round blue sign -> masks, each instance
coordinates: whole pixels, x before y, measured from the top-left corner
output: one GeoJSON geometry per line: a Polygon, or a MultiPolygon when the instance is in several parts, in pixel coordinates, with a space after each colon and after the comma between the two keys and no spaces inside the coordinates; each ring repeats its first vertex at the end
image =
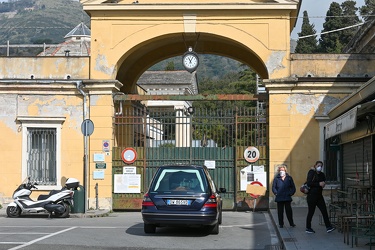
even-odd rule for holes
{"type": "Polygon", "coordinates": [[[82,123],[81,126],[81,130],[84,136],[89,136],[93,133],[94,129],[94,125],[93,122],[89,119],[85,119],[82,123]]]}

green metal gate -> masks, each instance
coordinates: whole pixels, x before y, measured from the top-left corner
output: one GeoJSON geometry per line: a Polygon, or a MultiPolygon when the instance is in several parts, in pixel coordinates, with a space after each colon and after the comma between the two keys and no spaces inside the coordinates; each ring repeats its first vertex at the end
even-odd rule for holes
{"type": "MultiPolygon", "coordinates": [[[[260,158],[256,165],[265,165],[265,171],[268,171],[267,123],[265,110],[258,107],[246,108],[219,109],[215,110],[200,108],[184,107],[180,108],[170,107],[148,107],[133,104],[136,102],[126,102],[125,106],[121,103],[121,111],[116,114],[113,119],[114,136],[113,159],[113,176],[123,173],[123,166],[136,166],[136,173],[141,175],[141,193],[113,193],[113,209],[140,209],[143,196],[156,170],[160,165],[179,164],[195,164],[208,166],[217,186],[226,188],[227,193],[223,194],[225,209],[237,209],[237,204],[241,201],[247,200],[249,205],[249,195],[240,190],[240,170],[251,164],[245,161],[244,152],[247,147],[256,146],[260,152],[260,158]],[[127,165],[122,159],[122,153],[124,149],[130,147],[136,150],[137,156],[136,161],[127,165]]],[[[263,208],[268,208],[268,202],[264,202],[263,208]]]]}

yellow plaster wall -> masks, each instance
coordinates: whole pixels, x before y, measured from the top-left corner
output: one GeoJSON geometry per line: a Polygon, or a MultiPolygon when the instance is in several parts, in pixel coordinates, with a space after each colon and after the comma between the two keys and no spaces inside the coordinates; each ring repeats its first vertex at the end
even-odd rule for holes
{"type": "Polygon", "coordinates": [[[0,183],[2,183],[0,191],[0,195],[11,195],[16,188],[21,182],[21,159],[19,153],[21,150],[21,144],[16,142],[19,142],[21,138],[21,133],[18,133],[16,127],[10,128],[7,123],[2,120],[0,123],[1,138],[0,143],[0,148],[2,149],[0,153],[0,183]],[[11,182],[11,180],[16,180],[19,182],[11,182]]]}
{"type": "MultiPolygon", "coordinates": [[[[4,116],[0,116],[0,122],[1,136],[0,145],[3,149],[0,153],[0,180],[2,184],[1,190],[2,196],[10,198],[14,190],[22,181],[22,142],[23,140],[21,123],[17,121],[17,117],[21,116],[26,117],[57,117],[55,116],[66,117],[62,125],[61,134],[62,143],[61,146],[61,179],[72,177],[76,178],[82,182],[83,172],[82,166],[83,148],[83,142],[82,135],[80,131],[80,124],[82,117],[82,99],[74,96],[54,95],[29,95],[28,93],[12,94],[13,99],[8,99],[6,103],[1,102],[0,105],[3,112],[4,116]],[[9,105],[14,106],[14,109],[4,109],[4,105],[9,105]]],[[[45,189],[38,191],[34,191],[32,197],[35,198],[41,193],[46,193],[45,189]]]]}
{"type": "Polygon", "coordinates": [[[95,191],[95,185],[98,184],[98,191],[100,195],[99,206],[106,207],[112,207],[111,200],[112,202],[112,152],[113,142],[112,117],[114,113],[114,109],[112,95],[90,95],[90,118],[94,124],[94,131],[90,138],[90,143],[89,186],[88,195],[89,199],[88,208],[96,208],[95,191]],[[93,172],[97,170],[93,155],[96,153],[104,154],[105,156],[106,169],[104,169],[104,179],[102,180],[93,179],[93,172]],[[110,150],[107,154],[103,150],[103,140],[107,140],[110,141],[110,150]]]}
{"type": "MultiPolygon", "coordinates": [[[[22,124],[16,117],[31,117],[36,118],[65,117],[61,130],[61,180],[63,185],[66,178],[74,177],[84,184],[84,137],[81,130],[81,125],[84,117],[83,106],[83,96],[78,90],[74,79],[62,81],[57,81],[51,79],[42,81],[36,80],[18,80],[0,81],[0,126],[1,136],[0,145],[2,149],[0,153],[0,182],[3,184],[0,189],[0,203],[7,203],[11,201],[12,193],[22,180],[22,124]]],[[[102,140],[109,140],[112,149],[112,117],[114,113],[112,95],[112,91],[118,91],[121,84],[116,81],[85,81],[82,86],[82,90],[87,94],[89,115],[95,125],[94,133],[89,139],[89,186],[88,191],[89,207],[95,207],[95,183],[99,184],[99,206],[111,209],[112,203],[112,157],[111,153],[105,156],[106,167],[104,180],[93,180],[93,172],[96,166],[93,161],[93,153],[102,152],[102,140]]],[[[36,198],[41,193],[45,194],[50,191],[41,189],[37,191],[33,191],[32,198],[36,198]]],[[[49,73],[42,77],[48,79],[49,73]]]]}
{"type": "MultiPolygon", "coordinates": [[[[335,99],[339,100],[344,98],[345,94],[331,94],[327,93],[323,94],[315,93],[310,94],[296,93],[282,93],[272,93],[269,97],[270,104],[269,109],[269,122],[270,126],[269,130],[270,150],[270,177],[274,176],[275,172],[275,165],[285,162],[288,166],[288,171],[293,177],[297,187],[299,187],[305,181],[307,172],[317,160],[324,160],[319,158],[321,153],[318,151],[322,149],[320,134],[322,132],[318,121],[315,116],[320,115],[322,109],[329,109],[329,107],[324,107],[327,105],[327,99],[335,99]]],[[[304,197],[298,191],[295,196],[304,197]]],[[[271,183],[274,178],[270,178],[271,183]]]]}
{"type": "Polygon", "coordinates": [[[342,77],[363,77],[366,75],[375,75],[373,63],[375,59],[375,54],[291,54],[291,76],[305,77],[309,76],[314,77],[336,77],[339,75],[342,77]]]}
{"type": "MultiPolygon", "coordinates": [[[[145,70],[158,61],[170,57],[183,54],[186,50],[184,45],[183,35],[190,36],[200,34],[196,48],[197,53],[210,53],[228,56],[248,64],[254,68],[268,67],[269,72],[263,77],[278,78],[289,76],[290,72],[289,64],[290,36],[290,10],[276,9],[271,11],[259,10],[215,10],[216,5],[209,10],[171,10],[165,9],[156,11],[152,9],[132,11],[118,10],[114,16],[109,10],[103,11],[91,11],[91,23],[92,37],[91,41],[92,61],[90,75],[91,79],[112,79],[116,77],[119,70],[123,63],[125,68],[136,67],[141,70],[145,70]],[[228,44],[227,48],[220,50],[209,46],[211,37],[205,35],[210,35],[223,42],[228,44]],[[193,33],[185,33],[184,18],[192,15],[195,22],[193,33]],[[246,56],[236,58],[234,51],[240,47],[249,53],[248,59],[246,56]],[[157,51],[162,48],[161,52],[144,57],[150,50],[157,51]],[[180,47],[176,48],[175,41],[180,41],[180,47]],[[171,46],[167,47],[169,42],[171,46]]],[[[132,79],[131,83],[123,82],[125,84],[134,84],[136,79],[132,79]]]]}
{"type": "MultiPolygon", "coordinates": [[[[304,113],[299,112],[296,107],[302,103],[292,103],[290,100],[291,94],[272,94],[270,97],[269,118],[270,130],[269,136],[270,144],[270,176],[274,176],[275,172],[275,165],[282,163],[286,163],[288,167],[288,172],[292,175],[297,187],[301,184],[306,177],[307,171],[312,162],[316,160],[319,155],[319,137],[318,122],[315,121],[314,116],[315,107],[310,105],[311,108],[304,113]]],[[[313,95],[309,97],[312,99],[317,98],[313,95]]],[[[270,178],[270,186],[272,183],[272,178],[270,178]]],[[[300,196],[298,192],[295,195],[300,196]]]]}
{"type": "Polygon", "coordinates": [[[67,79],[67,75],[72,79],[89,79],[89,57],[30,57],[26,58],[22,57],[0,57],[0,79],[31,79],[32,74],[35,79],[67,79]]]}

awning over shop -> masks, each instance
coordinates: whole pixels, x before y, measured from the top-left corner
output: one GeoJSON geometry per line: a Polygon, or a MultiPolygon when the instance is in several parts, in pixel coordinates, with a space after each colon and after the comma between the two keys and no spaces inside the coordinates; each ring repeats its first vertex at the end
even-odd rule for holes
{"type": "Polygon", "coordinates": [[[342,115],[329,122],[325,125],[325,139],[327,139],[355,128],[357,122],[357,118],[369,113],[374,113],[375,111],[375,102],[373,99],[373,101],[358,105],[348,111],[342,115]]]}
{"type": "Polygon", "coordinates": [[[356,124],[357,112],[358,108],[362,105],[357,105],[357,106],[353,108],[347,112],[333,120],[329,122],[325,125],[325,140],[334,136],[350,130],[354,128],[355,128],[356,124]]]}

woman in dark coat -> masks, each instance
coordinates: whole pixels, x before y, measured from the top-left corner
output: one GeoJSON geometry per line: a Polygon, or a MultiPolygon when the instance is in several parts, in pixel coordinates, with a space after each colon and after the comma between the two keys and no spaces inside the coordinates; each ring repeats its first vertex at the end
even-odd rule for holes
{"type": "Polygon", "coordinates": [[[277,204],[279,227],[283,229],[284,223],[284,207],[286,214],[287,218],[291,227],[296,227],[295,223],[294,225],[292,208],[291,207],[292,197],[295,193],[296,189],[293,179],[287,172],[286,164],[280,164],[277,169],[278,175],[274,178],[272,186],[272,191],[275,196],[275,201],[277,204]]]}

